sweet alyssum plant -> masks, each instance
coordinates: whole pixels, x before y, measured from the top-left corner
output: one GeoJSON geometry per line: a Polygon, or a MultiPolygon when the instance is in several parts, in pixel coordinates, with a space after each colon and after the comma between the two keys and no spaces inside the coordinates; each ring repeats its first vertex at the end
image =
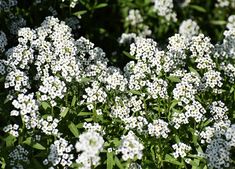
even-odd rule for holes
{"type": "Polygon", "coordinates": [[[234,122],[235,96],[234,84],[235,74],[234,59],[235,27],[231,22],[224,34],[223,42],[214,45],[210,42],[210,38],[199,32],[197,25],[191,26],[195,31],[183,29],[168,39],[168,45],[160,48],[153,39],[137,36],[131,37],[130,52],[125,54],[133,59],[122,70],[109,64],[104,51],[85,38],[74,39],[70,28],[63,22],[54,17],[47,17],[38,28],[33,29],[25,27],[18,30],[18,43],[13,48],[7,48],[7,39],[4,32],[0,32],[0,52],[3,57],[0,62],[1,87],[5,89],[0,100],[5,102],[1,108],[4,113],[3,120],[6,126],[2,129],[0,154],[2,168],[77,168],[81,169],[96,168],[141,168],[145,169],[160,168],[221,168],[234,166],[235,126],[234,122]]]}

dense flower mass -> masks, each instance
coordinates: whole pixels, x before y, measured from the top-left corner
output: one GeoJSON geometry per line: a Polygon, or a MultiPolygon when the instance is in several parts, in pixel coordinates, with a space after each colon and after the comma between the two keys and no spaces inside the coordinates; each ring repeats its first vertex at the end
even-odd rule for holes
{"type": "Polygon", "coordinates": [[[0,163],[2,169],[47,168],[51,169],[68,168],[84,169],[103,168],[111,169],[118,168],[140,169],[165,168],[177,169],[182,168],[204,169],[211,168],[217,169],[234,167],[235,129],[234,111],[235,107],[235,14],[233,10],[235,6],[234,0],[228,0],[206,1],[205,4],[191,0],[174,1],[170,0],[132,1],[121,0],[117,2],[105,0],[91,2],[90,0],[61,0],[57,1],[35,0],[31,1],[4,0],[0,2],[0,113],[0,163]]]}

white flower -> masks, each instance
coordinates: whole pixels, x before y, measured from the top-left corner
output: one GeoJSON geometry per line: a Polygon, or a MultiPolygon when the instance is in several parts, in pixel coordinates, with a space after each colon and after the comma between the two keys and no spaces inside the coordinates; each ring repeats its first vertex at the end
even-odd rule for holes
{"type": "Polygon", "coordinates": [[[137,159],[141,159],[143,155],[142,152],[142,151],[144,148],[143,144],[141,143],[140,142],[137,136],[131,131],[130,130],[126,136],[122,136],[122,142],[120,146],[117,151],[122,153],[122,158],[125,162],[126,161],[129,159],[134,159],[136,157],[137,159]]]}

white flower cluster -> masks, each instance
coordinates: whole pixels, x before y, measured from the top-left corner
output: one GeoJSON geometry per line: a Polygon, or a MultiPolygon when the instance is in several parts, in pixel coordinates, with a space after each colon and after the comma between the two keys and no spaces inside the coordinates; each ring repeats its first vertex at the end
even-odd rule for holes
{"type": "Polygon", "coordinates": [[[137,26],[136,25],[143,22],[143,19],[141,15],[139,10],[135,9],[131,9],[131,11],[130,9],[127,18],[126,16],[126,21],[131,22],[129,23],[133,26],[137,26]]]}
{"type": "Polygon", "coordinates": [[[127,84],[127,80],[123,75],[120,70],[114,67],[109,67],[107,71],[107,78],[104,79],[104,80],[106,83],[106,89],[109,91],[113,89],[114,90],[118,90],[122,92],[126,89],[127,84]]]}
{"type": "Polygon", "coordinates": [[[174,66],[172,63],[173,68],[176,68],[178,66],[184,66],[185,64],[185,60],[187,56],[186,51],[186,50],[188,47],[188,40],[184,35],[176,34],[168,38],[169,42],[167,46],[168,52],[167,50],[167,54],[170,58],[170,59],[174,61],[174,66]]]}
{"type": "Polygon", "coordinates": [[[163,98],[168,98],[167,88],[168,86],[167,82],[161,79],[155,78],[154,77],[153,81],[149,81],[149,80],[146,81],[147,91],[149,94],[153,99],[157,99],[158,97],[163,98]]]}
{"type": "Polygon", "coordinates": [[[85,89],[86,95],[83,95],[84,101],[85,102],[88,104],[87,107],[90,111],[91,110],[94,108],[93,104],[96,103],[101,103],[105,102],[107,95],[103,88],[104,87],[100,87],[100,83],[98,81],[94,81],[93,83],[92,81],[91,87],[88,87],[85,89]]]}
{"type": "Polygon", "coordinates": [[[32,31],[30,28],[23,28],[19,30],[18,37],[19,45],[7,51],[7,57],[6,65],[8,66],[8,70],[7,79],[5,83],[6,88],[15,86],[14,87],[16,91],[26,92],[30,88],[28,75],[32,64],[36,66],[37,74],[34,75],[34,80],[38,81],[38,85],[39,91],[37,92],[39,96],[39,101],[50,101],[53,107],[56,105],[55,98],[63,98],[66,90],[65,82],[70,82],[74,78],[78,78],[80,73],[79,64],[75,56],[77,49],[75,46],[75,41],[72,37],[71,33],[71,29],[63,22],[59,22],[59,20],[53,17],[47,17],[40,27],[32,31]]]}
{"type": "Polygon", "coordinates": [[[135,40],[137,37],[138,36],[134,33],[122,33],[121,37],[118,39],[119,44],[130,44],[135,41],[135,40]]]}
{"type": "Polygon", "coordinates": [[[74,149],[72,144],[68,144],[70,143],[66,140],[62,138],[58,139],[60,140],[53,141],[55,142],[50,146],[50,152],[48,156],[43,162],[44,165],[51,165],[56,166],[60,165],[64,167],[70,166],[72,163],[73,158],[74,160],[74,156],[71,151],[74,149]],[[52,164],[49,164],[50,163],[52,164]]]}
{"type": "Polygon", "coordinates": [[[121,37],[118,40],[119,44],[123,45],[124,44],[129,44],[135,41],[137,37],[146,37],[150,35],[151,35],[152,31],[148,28],[150,27],[144,24],[144,22],[143,17],[141,15],[139,10],[137,9],[131,9],[130,11],[129,9],[128,17],[127,15],[126,20],[129,25],[130,29],[130,33],[122,33],[121,37]]]}
{"type": "Polygon", "coordinates": [[[234,48],[235,40],[235,29],[233,25],[234,24],[233,21],[235,17],[232,14],[229,18],[227,26],[228,30],[224,31],[224,38],[222,44],[217,44],[216,47],[215,53],[215,57],[219,58],[223,58],[225,59],[230,58],[234,59],[235,57],[235,46],[234,48]]]}
{"type": "Polygon", "coordinates": [[[168,127],[168,123],[163,120],[159,119],[158,120],[154,120],[153,123],[149,123],[148,126],[148,133],[152,136],[156,136],[154,137],[159,138],[161,135],[163,138],[167,138],[168,136],[168,134],[170,131],[168,127]]]}
{"type": "Polygon", "coordinates": [[[233,83],[234,83],[235,79],[235,66],[234,65],[229,63],[227,64],[223,62],[220,66],[221,66],[221,68],[224,72],[224,74],[228,77],[230,82],[233,83]]]}
{"type": "Polygon", "coordinates": [[[18,69],[14,69],[14,70],[8,73],[6,77],[5,84],[5,88],[15,87],[14,88],[14,90],[17,91],[24,93],[26,92],[26,88],[30,88],[29,81],[28,83],[29,79],[25,72],[22,71],[18,69]]]}
{"type": "Polygon", "coordinates": [[[225,140],[221,138],[216,138],[218,139],[213,139],[209,145],[208,145],[205,153],[208,160],[209,161],[208,166],[212,168],[221,169],[219,168],[229,167],[230,163],[229,164],[230,158],[230,148],[225,140]]]}
{"type": "Polygon", "coordinates": [[[47,135],[52,135],[57,136],[59,135],[58,131],[59,132],[57,128],[59,121],[59,120],[55,118],[53,120],[53,117],[49,115],[49,117],[48,115],[45,121],[42,117],[39,121],[38,124],[38,128],[42,130],[41,131],[47,135]]]}
{"type": "Polygon", "coordinates": [[[235,8],[235,1],[233,0],[217,0],[216,5],[215,3],[216,7],[224,8],[227,7],[235,8]]]}
{"type": "Polygon", "coordinates": [[[145,132],[144,128],[148,123],[147,119],[145,117],[141,116],[129,116],[131,117],[124,118],[123,121],[125,124],[125,129],[128,130],[132,129],[132,130],[136,129],[139,133],[143,134],[143,132],[145,132]]]}
{"type": "Polygon", "coordinates": [[[228,17],[228,21],[226,25],[226,28],[229,30],[235,29],[235,15],[231,15],[228,17]]]}
{"type": "Polygon", "coordinates": [[[97,123],[89,123],[85,122],[83,125],[84,129],[89,132],[95,132],[104,134],[104,131],[102,130],[102,126],[97,123]]]}
{"type": "Polygon", "coordinates": [[[223,85],[222,80],[221,73],[217,71],[213,70],[209,70],[209,71],[205,73],[203,79],[201,80],[205,81],[205,87],[209,87],[213,89],[217,87],[219,88],[223,85]]]}
{"type": "Polygon", "coordinates": [[[99,164],[100,158],[99,154],[101,150],[102,152],[104,142],[103,138],[100,134],[95,131],[87,131],[79,135],[79,140],[76,144],[75,147],[77,152],[80,153],[77,158],[75,162],[82,166],[80,168],[82,169],[89,169],[93,166],[97,166],[99,164]]]}
{"type": "Polygon", "coordinates": [[[184,20],[180,25],[179,30],[179,34],[183,35],[184,36],[188,39],[190,40],[193,36],[197,36],[199,33],[200,28],[199,27],[197,23],[198,22],[196,22],[191,19],[186,19],[188,20],[184,20]]]}
{"type": "Polygon", "coordinates": [[[210,39],[209,37],[205,37],[205,35],[204,34],[200,34],[197,36],[193,36],[192,39],[190,46],[190,50],[192,53],[191,57],[195,58],[200,57],[209,57],[209,56],[212,52],[212,50],[214,46],[211,44],[210,39]]]}
{"type": "Polygon", "coordinates": [[[46,77],[42,77],[42,83],[38,90],[40,93],[41,91],[39,101],[44,101],[51,100],[52,107],[53,106],[57,105],[56,104],[54,101],[57,97],[61,99],[64,97],[64,93],[66,92],[66,86],[64,82],[57,77],[55,76],[50,76],[46,77]]]}
{"type": "Polygon", "coordinates": [[[17,0],[9,0],[5,1],[7,0],[2,0],[0,3],[0,12],[1,10],[8,11],[9,11],[9,9],[15,6],[17,6],[18,2],[17,0]]]}
{"type": "Polygon", "coordinates": [[[29,160],[28,156],[29,154],[28,150],[26,150],[23,146],[19,145],[17,145],[13,151],[9,154],[10,164],[11,167],[12,165],[12,169],[22,169],[24,168],[22,162],[25,164],[29,164],[29,160]]]}
{"type": "Polygon", "coordinates": [[[30,94],[19,94],[17,97],[17,99],[15,99],[12,101],[12,105],[18,110],[12,110],[10,114],[12,116],[21,116],[22,120],[25,124],[25,127],[28,129],[32,129],[38,127],[39,113],[38,111],[39,107],[38,108],[39,104],[34,98],[34,94],[32,93],[30,94]]]}
{"type": "Polygon", "coordinates": [[[216,101],[212,102],[212,103],[209,108],[210,108],[211,117],[212,117],[214,121],[219,121],[224,119],[228,119],[228,117],[226,113],[227,113],[228,109],[222,101],[216,101]]]}
{"type": "Polygon", "coordinates": [[[230,126],[227,130],[225,134],[225,136],[229,146],[231,147],[235,147],[235,125],[234,124],[230,126]]]}
{"type": "Polygon", "coordinates": [[[116,97],[115,100],[116,104],[111,107],[111,111],[110,115],[111,117],[120,118],[122,120],[123,120],[128,117],[129,117],[130,113],[130,109],[127,104],[127,100],[126,99],[122,100],[122,98],[118,97],[116,97]]]}
{"type": "Polygon", "coordinates": [[[122,158],[125,162],[126,161],[129,159],[135,159],[133,158],[141,159],[143,155],[142,152],[142,151],[144,148],[143,144],[141,143],[140,142],[136,135],[131,131],[130,130],[126,136],[122,136],[122,142],[120,146],[117,151],[117,153],[121,152],[122,154],[122,158]]]}
{"type": "Polygon", "coordinates": [[[176,22],[177,20],[176,14],[173,10],[174,7],[173,0],[152,0],[154,4],[154,9],[158,14],[160,16],[164,17],[167,21],[171,21],[176,22]]]}
{"type": "Polygon", "coordinates": [[[204,115],[206,112],[206,111],[200,103],[196,101],[192,101],[194,102],[191,104],[186,105],[184,108],[187,111],[184,113],[176,113],[176,111],[173,115],[172,121],[174,124],[174,126],[177,130],[181,125],[182,124],[188,124],[189,122],[189,118],[191,118],[195,120],[198,123],[204,120],[204,115]]]}
{"type": "Polygon", "coordinates": [[[10,124],[6,126],[3,128],[3,131],[10,134],[15,137],[18,137],[19,135],[18,128],[19,130],[19,125],[15,124],[14,125],[10,124]]]}
{"type": "Polygon", "coordinates": [[[181,82],[177,83],[175,88],[173,90],[173,98],[177,100],[179,100],[179,105],[183,105],[183,103],[185,104],[189,104],[189,102],[195,100],[195,96],[198,91],[201,81],[201,80],[197,75],[196,73],[191,72],[186,74],[185,74],[183,78],[182,77],[181,82]]]}
{"type": "Polygon", "coordinates": [[[0,53],[3,53],[5,51],[5,47],[7,44],[7,39],[5,33],[2,31],[0,31],[0,53]]]}
{"type": "Polygon", "coordinates": [[[187,154],[192,148],[189,146],[181,142],[173,145],[172,144],[172,148],[176,151],[173,153],[174,158],[182,157],[183,159],[186,155],[187,157],[187,154]]]}

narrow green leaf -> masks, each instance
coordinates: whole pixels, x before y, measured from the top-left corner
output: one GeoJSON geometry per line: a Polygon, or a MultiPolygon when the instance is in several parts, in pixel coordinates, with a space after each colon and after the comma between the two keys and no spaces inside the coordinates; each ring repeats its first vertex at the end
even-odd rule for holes
{"type": "Polygon", "coordinates": [[[170,76],[166,78],[168,79],[172,82],[181,82],[181,81],[178,77],[174,76],[170,76]]]}
{"type": "Polygon", "coordinates": [[[63,118],[66,116],[69,110],[68,106],[65,110],[60,113],[60,116],[63,118]]]}
{"type": "Polygon", "coordinates": [[[32,137],[28,137],[24,142],[23,140],[23,143],[28,145],[36,149],[43,150],[47,149],[46,148],[40,144],[38,143],[32,143],[32,137]]]}
{"type": "Polygon", "coordinates": [[[131,94],[141,95],[142,93],[142,92],[135,90],[129,90],[129,92],[133,93],[131,94]]]}
{"type": "Polygon", "coordinates": [[[85,83],[90,81],[92,79],[90,78],[80,78],[82,79],[78,82],[83,83],[85,83]]]}
{"type": "Polygon", "coordinates": [[[74,95],[71,103],[71,106],[74,107],[76,102],[76,95],[74,95]]]}
{"type": "Polygon", "coordinates": [[[84,127],[84,123],[79,123],[75,126],[78,128],[84,128],[83,125],[84,127]]]}
{"type": "Polygon", "coordinates": [[[50,108],[50,104],[46,102],[42,102],[41,105],[45,111],[47,108],[50,108]]]}
{"type": "Polygon", "coordinates": [[[111,152],[107,152],[107,169],[112,169],[114,164],[113,155],[113,153],[111,152]]]}
{"type": "Polygon", "coordinates": [[[123,50],[123,54],[131,59],[136,60],[135,57],[135,56],[130,55],[128,52],[124,51],[123,50]]]}
{"type": "Polygon", "coordinates": [[[74,13],[73,14],[73,15],[78,17],[78,18],[82,17],[80,16],[84,14],[88,12],[86,10],[82,10],[74,13]]]}
{"type": "Polygon", "coordinates": [[[189,67],[190,72],[191,72],[195,73],[199,78],[200,76],[200,75],[197,71],[197,70],[192,67],[189,67]]]}
{"type": "Polygon", "coordinates": [[[91,112],[79,112],[78,116],[88,116],[94,114],[91,112]]]}
{"type": "Polygon", "coordinates": [[[177,105],[179,101],[177,100],[173,100],[171,104],[169,109],[171,110],[172,109],[177,105]]]}
{"type": "Polygon", "coordinates": [[[119,169],[124,169],[124,168],[121,163],[119,159],[117,159],[119,158],[115,156],[115,163],[119,169]]]}
{"type": "Polygon", "coordinates": [[[75,137],[79,137],[79,133],[77,128],[75,124],[73,122],[69,122],[71,123],[68,125],[68,127],[75,137]]]}
{"type": "Polygon", "coordinates": [[[94,7],[95,9],[107,7],[106,6],[109,4],[105,3],[101,3],[99,4],[94,7]]]}
{"type": "Polygon", "coordinates": [[[90,122],[94,120],[91,118],[87,118],[83,120],[87,121],[85,122],[90,122]]]}
{"type": "Polygon", "coordinates": [[[214,25],[226,25],[228,23],[226,21],[222,20],[211,20],[210,23],[214,25]]]}
{"type": "Polygon", "coordinates": [[[165,156],[165,160],[164,161],[177,165],[182,166],[184,165],[180,162],[176,160],[178,159],[176,159],[172,156],[168,154],[165,156]]]}
{"type": "Polygon", "coordinates": [[[45,150],[46,148],[40,144],[38,143],[36,143],[32,145],[33,148],[41,150],[45,150]]]}
{"type": "Polygon", "coordinates": [[[199,12],[206,13],[207,12],[206,9],[200,6],[196,5],[189,5],[190,8],[194,9],[199,12]]]}

